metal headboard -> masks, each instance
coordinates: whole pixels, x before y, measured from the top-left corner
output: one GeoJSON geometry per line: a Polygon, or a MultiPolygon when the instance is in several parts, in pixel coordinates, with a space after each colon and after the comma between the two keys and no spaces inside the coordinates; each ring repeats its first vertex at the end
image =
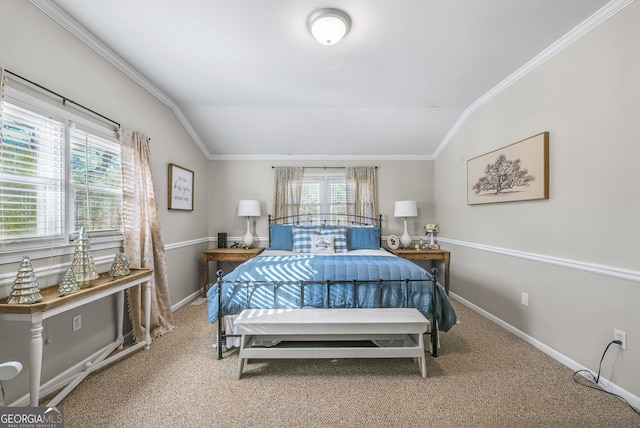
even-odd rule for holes
{"type": "Polygon", "coordinates": [[[318,225],[347,226],[351,225],[368,226],[382,226],[382,215],[375,217],[371,217],[349,214],[323,213],[315,214],[303,214],[287,216],[276,218],[272,218],[271,214],[268,215],[269,224],[298,225],[318,225]]]}
{"type": "MultiPolygon", "coordinates": [[[[320,213],[315,214],[303,214],[287,216],[276,218],[272,218],[271,214],[268,215],[268,219],[269,225],[273,224],[290,225],[311,225],[334,226],[376,226],[382,228],[382,217],[381,213],[378,217],[370,217],[352,214],[320,213]]],[[[271,246],[271,227],[269,227],[269,246],[271,246]]],[[[382,237],[380,237],[380,248],[382,245],[382,237]]]]}

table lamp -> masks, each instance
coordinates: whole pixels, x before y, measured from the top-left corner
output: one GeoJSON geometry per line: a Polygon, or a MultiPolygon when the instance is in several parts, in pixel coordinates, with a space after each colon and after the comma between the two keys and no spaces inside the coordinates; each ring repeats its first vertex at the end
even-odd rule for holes
{"type": "Polygon", "coordinates": [[[417,217],[417,205],[416,201],[408,200],[404,201],[395,201],[394,216],[397,217],[404,217],[404,232],[400,239],[400,241],[404,248],[409,248],[412,242],[412,236],[408,233],[407,224],[407,217],[417,217]]]}
{"type": "Polygon", "coordinates": [[[238,216],[243,217],[247,217],[247,230],[243,238],[243,243],[245,247],[252,247],[254,241],[254,237],[251,231],[251,217],[261,217],[260,201],[256,200],[240,200],[238,210],[238,216]]]}

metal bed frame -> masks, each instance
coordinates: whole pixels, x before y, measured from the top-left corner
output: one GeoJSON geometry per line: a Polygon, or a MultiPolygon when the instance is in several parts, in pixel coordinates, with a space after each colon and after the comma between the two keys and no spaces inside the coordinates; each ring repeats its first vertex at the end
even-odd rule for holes
{"type": "MultiPolygon", "coordinates": [[[[222,300],[222,284],[229,284],[240,285],[246,287],[248,299],[248,305],[243,309],[251,309],[251,297],[259,287],[273,287],[273,309],[278,309],[278,298],[277,291],[279,287],[286,285],[299,285],[300,303],[299,309],[304,309],[304,290],[306,286],[324,284],[327,301],[330,301],[331,286],[338,284],[349,284],[353,285],[354,307],[358,309],[357,302],[358,285],[365,284],[376,284],[380,288],[386,284],[399,287],[405,287],[405,300],[402,307],[408,308],[408,292],[409,284],[415,282],[431,282],[431,303],[430,332],[426,333],[430,335],[431,343],[431,353],[433,357],[437,357],[438,334],[437,315],[437,268],[431,268],[432,279],[374,280],[360,280],[340,281],[336,280],[314,281],[291,280],[287,281],[257,281],[253,280],[237,281],[223,281],[223,270],[217,270],[218,297],[217,302],[218,308],[217,331],[217,358],[222,359],[222,348],[226,345],[226,337],[241,337],[237,334],[227,334],[223,329],[222,300]]],[[[308,310],[314,310],[310,306],[308,310]]]]}
{"type": "MultiPolygon", "coordinates": [[[[218,359],[223,359],[222,350],[226,343],[226,337],[241,337],[237,334],[228,334],[223,330],[222,299],[223,284],[231,284],[245,286],[248,296],[246,309],[251,309],[251,297],[259,287],[273,287],[273,309],[278,309],[278,301],[277,292],[278,288],[287,285],[298,285],[300,295],[300,309],[304,309],[304,291],[306,286],[324,284],[327,301],[329,301],[332,286],[339,284],[349,284],[353,285],[354,307],[358,309],[357,302],[358,285],[365,284],[378,284],[378,291],[385,285],[400,287],[405,287],[405,300],[402,307],[408,308],[408,288],[410,283],[417,282],[431,282],[431,296],[432,310],[430,320],[430,331],[431,347],[431,353],[433,357],[437,357],[438,334],[437,315],[437,268],[431,268],[432,279],[361,280],[342,280],[306,281],[299,280],[273,281],[248,280],[240,281],[226,281],[222,278],[224,274],[222,270],[216,271],[217,277],[218,292],[217,347],[218,359]]],[[[268,216],[269,224],[307,224],[311,225],[316,224],[335,226],[382,226],[382,214],[378,218],[355,215],[322,213],[320,214],[309,214],[295,215],[272,219],[271,215],[268,216]],[[335,220],[340,217],[344,220],[335,220]]],[[[269,243],[271,243],[271,228],[269,228],[269,243]]],[[[382,239],[380,237],[380,247],[382,239]]]]}

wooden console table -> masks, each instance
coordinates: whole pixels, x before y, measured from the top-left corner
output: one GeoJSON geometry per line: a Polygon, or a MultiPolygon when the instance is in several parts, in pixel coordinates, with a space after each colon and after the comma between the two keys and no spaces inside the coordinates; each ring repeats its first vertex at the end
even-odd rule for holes
{"type": "Polygon", "coordinates": [[[117,294],[118,327],[116,340],[105,348],[95,361],[88,363],[84,370],[73,376],[67,386],[55,396],[48,406],[55,406],[83,380],[92,372],[141,348],[149,349],[151,343],[150,328],[150,304],[151,292],[150,281],[152,273],[152,269],[131,269],[131,273],[124,277],[114,279],[106,273],[102,273],[99,278],[93,281],[90,288],[81,289],[77,292],[66,296],[60,296],[57,291],[58,285],[41,289],[40,293],[43,297],[41,301],[31,304],[7,304],[8,298],[0,299],[0,321],[27,321],[31,323],[30,360],[29,364],[30,406],[35,407],[39,406],[41,374],[42,368],[43,344],[43,320],[111,295],[117,294]],[[123,332],[124,316],[124,290],[144,282],[145,322],[145,339],[128,348],[109,357],[117,349],[122,349],[124,340],[123,332]]]}
{"type": "Polygon", "coordinates": [[[395,255],[410,260],[438,260],[443,262],[444,266],[444,288],[447,295],[449,294],[450,261],[450,252],[446,250],[436,249],[425,250],[405,249],[388,250],[395,255]]]}
{"type": "Polygon", "coordinates": [[[202,278],[203,282],[203,297],[206,297],[208,282],[208,265],[209,261],[224,262],[243,262],[253,258],[263,252],[265,248],[213,248],[215,249],[210,249],[203,252],[203,274],[202,278]]]}

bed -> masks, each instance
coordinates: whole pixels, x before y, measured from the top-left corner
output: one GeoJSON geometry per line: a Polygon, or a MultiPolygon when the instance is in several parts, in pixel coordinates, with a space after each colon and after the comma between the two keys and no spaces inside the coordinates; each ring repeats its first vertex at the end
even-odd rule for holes
{"type": "Polygon", "coordinates": [[[293,218],[269,219],[269,247],[258,256],[240,265],[230,273],[217,272],[217,279],[207,292],[209,323],[217,322],[217,341],[218,359],[222,358],[223,348],[229,345],[231,338],[235,338],[232,319],[244,309],[309,308],[417,308],[430,322],[431,349],[433,356],[437,356],[438,332],[450,330],[456,322],[456,315],[442,286],[437,282],[437,270],[430,272],[410,261],[396,256],[381,248],[381,216],[375,219],[353,216],[338,221],[333,216],[316,215],[313,219],[297,217],[293,218]]]}

